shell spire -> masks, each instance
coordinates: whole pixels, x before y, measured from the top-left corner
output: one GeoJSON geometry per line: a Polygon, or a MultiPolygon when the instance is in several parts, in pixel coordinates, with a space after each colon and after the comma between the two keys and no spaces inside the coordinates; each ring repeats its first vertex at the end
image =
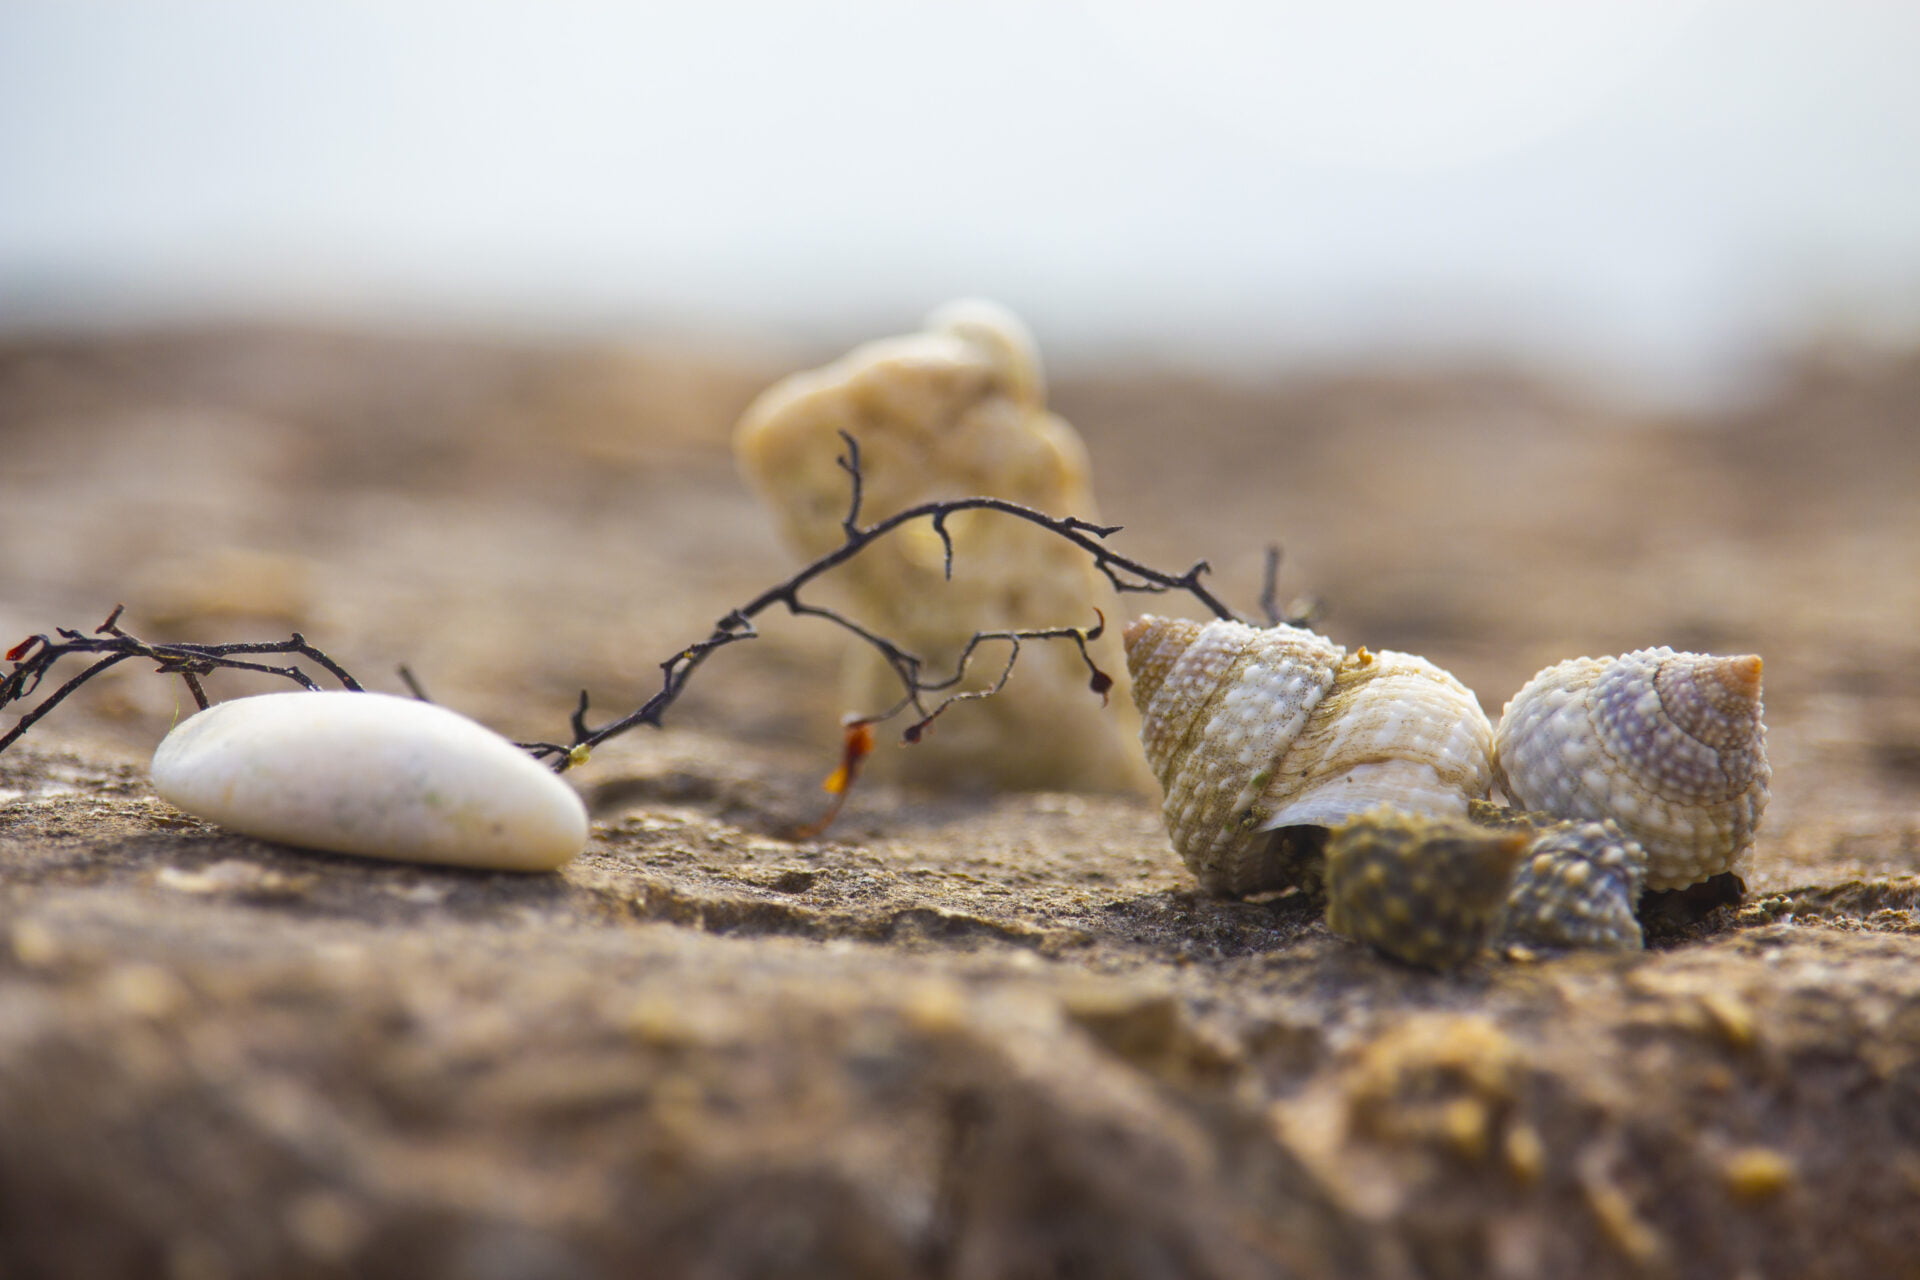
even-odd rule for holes
{"type": "Polygon", "coordinates": [[[1132,692],[1137,708],[1144,710],[1164,683],[1181,654],[1198,636],[1204,624],[1183,619],[1166,619],[1148,616],[1130,621],[1122,631],[1126,661],[1133,678],[1132,692]]]}
{"type": "Polygon", "coordinates": [[[1142,741],[1149,763],[1164,787],[1163,816],[1177,851],[1210,889],[1231,893],[1247,892],[1264,881],[1255,859],[1261,824],[1268,812],[1259,804],[1275,765],[1306,724],[1309,714],[1331,687],[1345,650],[1313,632],[1285,626],[1262,631],[1231,620],[1200,625],[1148,616],[1127,630],[1129,667],[1135,674],[1134,696],[1142,716],[1142,741]]]}
{"type": "Polygon", "coordinates": [[[1647,889],[1683,888],[1731,869],[1750,846],[1768,799],[1771,774],[1765,751],[1760,658],[1678,653],[1662,646],[1607,659],[1578,658],[1542,670],[1507,704],[1495,740],[1495,781],[1516,804],[1568,821],[1612,820],[1648,853],[1647,889]]]}

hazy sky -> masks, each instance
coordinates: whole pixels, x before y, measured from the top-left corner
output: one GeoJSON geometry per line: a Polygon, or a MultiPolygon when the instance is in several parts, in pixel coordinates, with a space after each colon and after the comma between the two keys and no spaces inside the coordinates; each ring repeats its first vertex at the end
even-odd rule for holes
{"type": "Polygon", "coordinates": [[[1909,329],[1920,322],[1920,4],[1759,0],[1346,0],[1341,4],[1248,0],[1035,0],[498,4],[475,0],[0,0],[0,322],[261,312],[601,326],[697,324],[832,336],[900,326],[954,293],[988,293],[1027,313],[1048,348],[1220,351],[1278,362],[1377,350],[1495,351],[1682,372],[1812,324],[1909,329]]]}

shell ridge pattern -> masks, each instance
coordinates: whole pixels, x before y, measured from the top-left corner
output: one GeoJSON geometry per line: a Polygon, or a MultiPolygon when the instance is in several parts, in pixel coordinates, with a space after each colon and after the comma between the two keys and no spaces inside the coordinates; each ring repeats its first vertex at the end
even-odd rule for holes
{"type": "MultiPolygon", "coordinates": [[[[1165,678],[1143,711],[1143,722],[1156,728],[1147,746],[1150,763],[1166,783],[1162,817],[1171,832],[1198,832],[1206,829],[1208,814],[1199,797],[1216,794],[1218,790],[1201,784],[1210,762],[1190,745],[1204,735],[1213,718],[1213,708],[1223,692],[1225,677],[1239,655],[1228,639],[1234,638],[1219,624],[1210,624],[1192,635],[1168,669],[1165,678]]],[[[1178,628],[1166,637],[1177,644],[1186,628],[1178,628]]]]}
{"type": "MultiPolygon", "coordinates": [[[[1225,676],[1222,695],[1209,700],[1209,715],[1202,731],[1210,750],[1189,750],[1186,761],[1203,769],[1183,772],[1182,781],[1191,786],[1196,784],[1218,800],[1196,816],[1212,830],[1211,849],[1230,855],[1244,830],[1256,828],[1262,817],[1258,804],[1266,784],[1265,771],[1253,766],[1274,757],[1280,744],[1296,738],[1333,685],[1335,656],[1319,663],[1317,668],[1301,674],[1262,660],[1255,646],[1263,641],[1256,630],[1232,623],[1246,647],[1225,676]],[[1224,762],[1214,754],[1222,749],[1232,753],[1243,781],[1227,794],[1224,762]]],[[[1308,648],[1306,644],[1287,643],[1287,649],[1308,648]]]]}
{"type": "MultiPolygon", "coordinates": [[[[1664,709],[1674,716],[1677,728],[1711,754],[1716,770],[1727,785],[1726,795],[1735,794],[1746,787],[1754,770],[1755,755],[1764,760],[1763,752],[1728,750],[1739,743],[1739,731],[1747,727],[1745,722],[1758,720],[1758,707],[1750,714],[1734,715],[1707,691],[1701,688],[1699,672],[1663,668],[1656,674],[1654,683],[1664,709]],[[1694,718],[1681,714],[1689,700],[1706,705],[1709,715],[1705,723],[1696,723],[1694,718]],[[1711,737],[1701,736],[1710,730],[1711,737]]],[[[1759,725],[1757,732],[1763,737],[1765,728],[1759,725]]]]}
{"type": "Polygon", "coordinates": [[[1165,670],[1161,683],[1149,688],[1143,706],[1143,746],[1164,787],[1163,818],[1178,850],[1195,870],[1216,869],[1232,879],[1251,850],[1250,829],[1258,824],[1261,799],[1284,744],[1296,736],[1331,686],[1344,649],[1311,632],[1291,627],[1260,629],[1221,619],[1202,626],[1183,621],[1146,617],[1138,621],[1129,646],[1129,663],[1136,671],[1165,670]],[[1171,644],[1180,652],[1169,662],[1166,650],[1171,644]]]}
{"type": "MultiPolygon", "coordinates": [[[[1212,698],[1197,699],[1193,687],[1206,689],[1208,677],[1224,670],[1225,659],[1200,631],[1168,663],[1161,682],[1142,707],[1146,741],[1142,744],[1157,773],[1169,762],[1175,760],[1205,722],[1204,710],[1212,698]]],[[[1177,642],[1177,636],[1169,636],[1162,644],[1177,642]]],[[[1165,657],[1156,652],[1153,657],[1165,657]]]]}
{"type": "Polygon", "coordinates": [[[1268,823],[1282,824],[1293,800],[1304,812],[1320,813],[1326,806],[1316,792],[1334,780],[1357,781],[1371,765],[1422,782],[1404,798],[1407,807],[1463,813],[1468,796],[1484,796],[1491,782],[1492,728],[1470,691],[1455,678],[1420,657],[1388,650],[1375,653],[1364,664],[1351,657],[1343,664],[1330,694],[1315,708],[1312,720],[1288,749],[1269,788],[1275,806],[1268,823]]]}
{"type": "Polygon", "coordinates": [[[1718,750],[1688,732],[1674,712],[1682,709],[1678,689],[1671,698],[1660,687],[1660,677],[1678,666],[1678,655],[1665,648],[1635,652],[1616,660],[1596,679],[1589,709],[1606,755],[1661,798],[1676,801],[1725,799],[1741,787],[1721,788],[1724,772],[1718,750]]]}

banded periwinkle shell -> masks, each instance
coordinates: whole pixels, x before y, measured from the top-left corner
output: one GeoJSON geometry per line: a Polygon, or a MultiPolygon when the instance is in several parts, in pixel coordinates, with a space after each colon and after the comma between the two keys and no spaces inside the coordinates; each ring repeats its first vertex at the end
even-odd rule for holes
{"type": "Polygon", "coordinates": [[[1172,843],[1208,891],[1235,895],[1301,884],[1301,864],[1281,850],[1287,832],[1328,829],[1377,806],[1429,816],[1462,816],[1469,800],[1488,794],[1492,727],[1470,690],[1445,671],[1414,655],[1347,649],[1310,630],[1284,625],[1258,629],[1227,619],[1204,623],[1147,615],[1127,626],[1125,644],[1146,755],[1164,790],[1163,817],[1172,843]]]}
{"type": "Polygon", "coordinates": [[[1453,969],[1478,955],[1501,927],[1518,864],[1533,839],[1526,830],[1497,830],[1454,819],[1427,819],[1387,809],[1363,815],[1333,831],[1326,848],[1327,923],[1330,929],[1405,962],[1434,969],[1453,969]]]}
{"type": "Polygon", "coordinates": [[[1638,950],[1644,945],[1643,931],[1634,911],[1643,889],[1647,863],[1645,851],[1612,821],[1557,824],[1536,836],[1515,873],[1501,941],[1536,947],[1638,950]]]}
{"type": "Polygon", "coordinates": [[[1567,821],[1614,820],[1647,854],[1646,888],[1680,889],[1731,869],[1751,845],[1768,798],[1770,778],[1762,716],[1760,657],[1716,657],[1659,647],[1602,659],[1580,658],[1538,672],[1505,707],[1494,742],[1495,781],[1516,805],[1567,821]]]}

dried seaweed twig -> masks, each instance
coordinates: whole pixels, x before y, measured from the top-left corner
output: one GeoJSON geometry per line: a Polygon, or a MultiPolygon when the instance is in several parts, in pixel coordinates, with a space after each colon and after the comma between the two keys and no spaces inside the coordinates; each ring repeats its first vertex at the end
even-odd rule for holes
{"type": "MultiPolygon", "coordinates": [[[[965,511],[994,511],[1045,529],[1086,551],[1116,591],[1123,593],[1185,592],[1220,619],[1237,616],[1201,582],[1211,567],[1203,559],[1181,573],[1163,572],[1115,552],[1103,541],[1120,530],[1071,516],[1055,517],[1001,498],[979,497],[922,503],[871,524],[862,524],[863,479],[858,441],[843,431],[847,451],[836,459],[849,476],[850,495],[841,544],[717,620],[708,636],[661,662],[661,687],[635,711],[599,726],[588,724],[589,695],[583,690],[569,721],[570,741],[518,744],[561,772],[584,761],[594,746],[642,725],[658,726],[693,674],[716,650],[760,635],[753,620],[775,606],[836,625],[879,652],[900,681],[902,695],[891,707],[847,721],[850,742],[867,727],[912,711],[915,717],[902,732],[904,741],[914,742],[955,703],[993,696],[1006,685],[1025,642],[1064,641],[1076,645],[1089,673],[1089,688],[1104,699],[1114,681],[1093,662],[1086,646],[1105,630],[1104,614],[1091,626],[976,632],[966,641],[951,673],[930,675],[922,658],[833,609],[803,601],[802,590],[882,537],[917,520],[928,520],[944,545],[946,577],[952,576],[954,548],[946,521],[965,511]],[[961,690],[978,649],[994,642],[1007,644],[1005,661],[992,684],[961,690]]],[[[219,644],[152,643],[132,635],[118,625],[123,606],[118,606],[92,634],[66,629],[30,636],[5,654],[13,669],[0,677],[0,709],[33,697],[54,665],[70,655],[93,655],[99,658],[33,706],[0,738],[2,752],[83,684],[127,659],[150,659],[159,673],[180,675],[201,710],[210,705],[199,678],[217,670],[250,670],[282,677],[310,690],[320,687],[297,665],[277,666],[254,659],[278,655],[300,656],[320,667],[349,691],[363,688],[352,674],[296,632],[286,641],[219,644]]],[[[1279,561],[1277,550],[1269,554],[1262,604],[1270,622],[1276,619],[1275,586],[1279,561]]],[[[426,696],[411,672],[402,667],[402,678],[416,698],[426,696]]],[[[850,783],[859,761],[850,748],[841,790],[850,783]]]]}
{"type": "Polygon", "coordinates": [[[1123,593],[1186,592],[1220,619],[1237,616],[1201,582],[1211,567],[1204,559],[1179,574],[1154,569],[1115,552],[1103,542],[1122,527],[1095,524],[1073,516],[1055,517],[1004,499],[979,497],[921,503],[872,524],[862,524],[863,479],[858,441],[841,431],[847,451],[836,459],[850,479],[849,508],[841,523],[843,543],[717,620],[708,637],[661,662],[662,687],[635,711],[597,727],[588,725],[589,694],[583,691],[570,720],[570,743],[521,743],[538,757],[552,759],[559,772],[584,760],[592,747],[641,725],[658,725],[693,673],[718,649],[759,636],[753,619],[779,605],[793,615],[820,618],[848,632],[880,654],[901,683],[902,696],[894,705],[857,721],[870,726],[912,710],[917,716],[902,733],[905,741],[916,741],[931,723],[957,702],[991,696],[1006,684],[1024,641],[1065,640],[1076,644],[1088,668],[1090,689],[1104,697],[1113,681],[1092,662],[1085,645],[1103,632],[1104,615],[1090,628],[1065,627],[1022,631],[981,631],[968,639],[951,674],[928,676],[922,659],[837,611],[803,601],[801,592],[821,576],[856,556],[875,541],[916,520],[928,520],[943,543],[945,576],[952,577],[954,546],[945,522],[963,511],[993,511],[1039,526],[1085,550],[1116,591],[1123,593]],[[956,693],[979,646],[995,640],[1008,643],[1007,661],[991,687],[956,693]]]}
{"type": "Polygon", "coordinates": [[[33,696],[53,666],[67,656],[79,654],[101,655],[98,660],[68,680],[26,713],[0,738],[0,751],[4,751],[77,688],[117,664],[132,659],[151,659],[159,673],[180,675],[200,710],[210,705],[199,678],[216,670],[248,670],[280,676],[311,690],[321,687],[297,665],[275,666],[242,656],[294,655],[308,659],[334,677],[344,689],[359,691],[362,687],[345,669],[296,632],[286,641],[218,644],[152,643],[137,638],[118,626],[124,606],[118,604],[92,634],[56,627],[55,637],[35,633],[5,653],[14,668],[0,677],[0,708],[33,696]]]}
{"type": "Polygon", "coordinates": [[[1263,585],[1259,602],[1267,626],[1288,625],[1302,627],[1310,626],[1321,613],[1321,602],[1313,596],[1297,597],[1283,610],[1279,602],[1278,591],[1279,573],[1283,556],[1282,548],[1277,544],[1268,544],[1263,573],[1263,585]]]}

